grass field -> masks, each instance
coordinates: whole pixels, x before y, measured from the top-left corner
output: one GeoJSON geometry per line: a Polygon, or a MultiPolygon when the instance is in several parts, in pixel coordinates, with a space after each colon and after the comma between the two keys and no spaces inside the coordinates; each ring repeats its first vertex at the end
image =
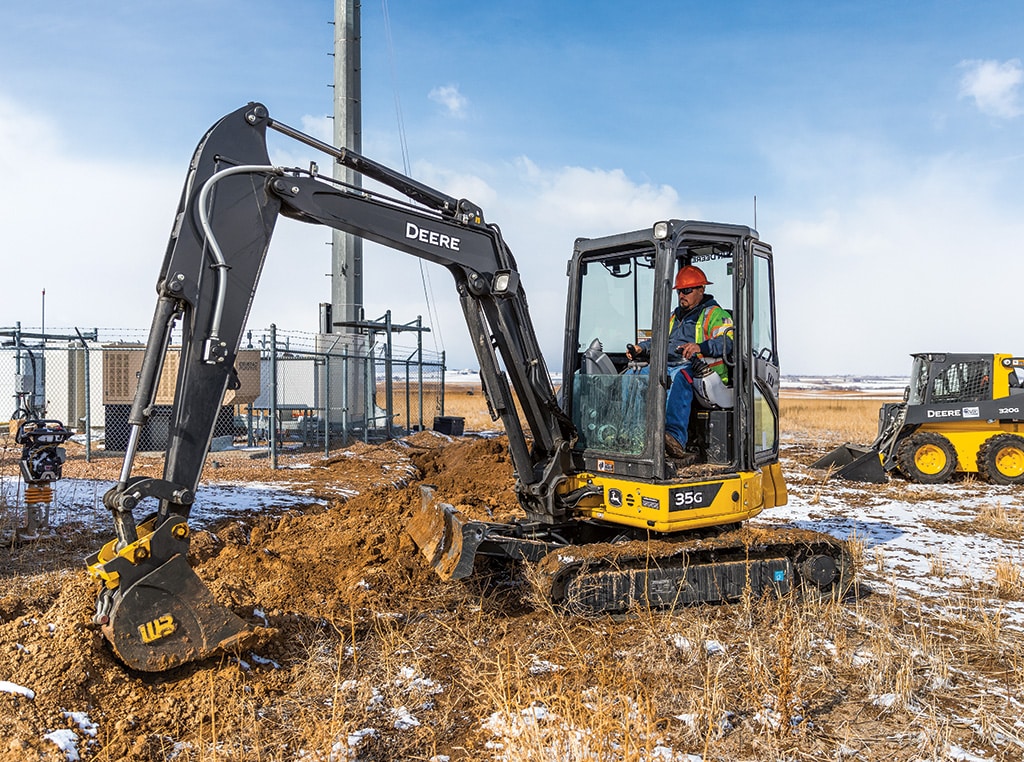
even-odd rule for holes
{"type": "MultiPolygon", "coordinates": [[[[780,427],[784,435],[806,436],[811,444],[821,441],[856,442],[869,443],[875,439],[879,410],[884,401],[896,401],[876,398],[867,398],[853,394],[820,393],[810,394],[803,392],[789,396],[784,391],[780,400],[781,414],[780,427]]],[[[501,423],[491,420],[480,386],[450,386],[446,391],[444,402],[444,415],[464,418],[466,431],[501,430],[501,423]]],[[[431,390],[425,390],[424,410],[436,410],[437,394],[431,390]]],[[[434,413],[424,414],[425,425],[430,426],[434,413]]],[[[404,423],[404,417],[400,413],[399,422],[404,423]]]]}
{"type": "MultiPolygon", "coordinates": [[[[735,605],[695,607],[668,615],[639,607],[624,619],[568,617],[500,574],[463,583],[442,583],[429,574],[398,527],[403,485],[353,494],[327,511],[294,512],[283,519],[233,519],[221,532],[220,550],[198,567],[219,595],[237,596],[242,614],[253,610],[249,586],[260,586],[259,611],[283,631],[264,658],[187,668],[157,679],[126,675],[81,626],[93,595],[80,570],[82,551],[56,543],[11,553],[0,603],[0,678],[38,691],[34,700],[1,694],[2,761],[57,758],[51,742],[42,740],[67,710],[88,711],[100,734],[83,759],[143,762],[381,762],[400,759],[424,762],[648,762],[789,761],[1006,762],[1024,759],[1024,640],[1019,613],[1024,595],[1023,521],[1020,491],[968,480],[948,485],[842,485],[802,465],[808,450],[874,440],[880,400],[848,395],[782,395],[782,452],[791,502],[807,509],[797,520],[856,527],[848,542],[857,567],[855,592],[842,602],[745,598],[735,605]],[[967,558],[921,543],[914,558],[899,550],[916,529],[963,540],[967,558]],[[977,548],[997,540],[1009,550],[989,568],[977,548]],[[905,524],[894,523],[882,510],[896,503],[906,507],[905,524]],[[265,580],[239,574],[244,559],[267,571],[265,580]],[[984,568],[980,577],[965,573],[968,564],[984,568]]],[[[331,462],[386,475],[428,472],[444,454],[402,442],[358,449],[331,462]]],[[[468,431],[495,430],[479,388],[448,388],[444,414],[464,417],[468,431]]],[[[443,439],[451,449],[495,447],[493,438],[443,439]]],[[[313,467],[283,471],[293,479],[316,473],[313,467]]],[[[503,462],[496,451],[478,470],[503,462]]],[[[6,463],[16,462],[17,448],[9,447],[6,463]]]]}

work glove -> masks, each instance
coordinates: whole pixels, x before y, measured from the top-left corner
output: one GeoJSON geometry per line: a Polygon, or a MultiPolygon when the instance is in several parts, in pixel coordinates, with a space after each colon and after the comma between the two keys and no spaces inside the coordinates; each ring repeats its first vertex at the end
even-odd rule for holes
{"type": "Polygon", "coordinates": [[[626,347],[627,354],[630,359],[635,361],[646,362],[649,358],[649,353],[648,349],[642,346],[631,344],[627,344],[626,347]]]}

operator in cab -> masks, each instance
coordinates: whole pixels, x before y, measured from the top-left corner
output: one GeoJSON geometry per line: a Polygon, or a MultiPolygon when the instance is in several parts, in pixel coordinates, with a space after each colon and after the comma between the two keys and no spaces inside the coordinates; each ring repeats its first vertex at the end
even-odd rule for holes
{"type": "MultiPolygon", "coordinates": [[[[713,285],[698,266],[686,265],[678,271],[674,284],[679,303],[669,318],[668,369],[670,384],[666,400],[665,450],[670,457],[688,464],[694,457],[686,451],[691,407],[694,394],[691,361],[696,357],[719,376],[724,384],[728,381],[728,369],[724,359],[732,350],[734,327],[730,314],[720,306],[712,295],[705,292],[705,286],[713,285]]],[[[627,344],[627,359],[640,361],[649,358],[651,340],[644,340],[637,345],[627,344]]]]}

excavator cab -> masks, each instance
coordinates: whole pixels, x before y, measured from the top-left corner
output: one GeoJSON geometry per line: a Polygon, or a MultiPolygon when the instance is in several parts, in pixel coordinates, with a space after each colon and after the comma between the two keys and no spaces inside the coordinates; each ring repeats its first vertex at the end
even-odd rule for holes
{"type": "Polygon", "coordinates": [[[671,220],[644,230],[597,239],[579,239],[571,262],[567,322],[567,345],[563,362],[564,402],[579,435],[572,452],[579,469],[646,479],[683,480],[695,474],[754,472],[778,460],[778,404],[779,382],[771,251],[749,227],[671,220]],[[710,283],[705,290],[733,317],[733,352],[724,358],[728,381],[713,373],[701,375],[701,363],[693,363],[686,371],[697,392],[691,411],[689,446],[692,466],[682,467],[664,452],[665,402],[668,389],[669,317],[677,303],[672,285],[677,270],[689,264],[700,266],[710,283]],[[626,346],[650,341],[649,362],[639,363],[627,357],[626,346]]]}

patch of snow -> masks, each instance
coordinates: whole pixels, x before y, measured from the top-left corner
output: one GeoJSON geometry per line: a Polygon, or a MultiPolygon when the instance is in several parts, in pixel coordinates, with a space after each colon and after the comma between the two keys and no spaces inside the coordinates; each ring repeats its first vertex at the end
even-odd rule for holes
{"type": "Polygon", "coordinates": [[[951,762],[987,762],[988,758],[976,755],[954,744],[950,744],[946,750],[947,758],[951,762]]]}
{"type": "Polygon", "coordinates": [[[403,667],[395,681],[395,685],[408,691],[419,691],[430,695],[434,695],[443,692],[443,688],[432,680],[423,676],[416,668],[410,667],[403,667]]]}
{"type": "Polygon", "coordinates": [[[67,762],[78,762],[80,758],[77,745],[79,740],[77,735],[72,729],[58,729],[44,735],[44,739],[54,743],[65,755],[67,762]]]}
{"type": "Polygon", "coordinates": [[[420,726],[420,721],[404,706],[392,708],[392,714],[394,718],[393,727],[397,730],[408,730],[420,726]]]}
{"type": "Polygon", "coordinates": [[[674,718],[680,721],[687,727],[691,729],[696,729],[698,717],[695,713],[683,713],[685,714],[675,715],[674,718]]]}
{"type": "Polygon", "coordinates": [[[366,738],[376,737],[378,734],[375,728],[366,728],[354,731],[348,734],[347,739],[347,743],[350,748],[356,748],[363,743],[366,738]]]}
{"type": "Polygon", "coordinates": [[[0,692],[4,692],[16,695],[19,695],[29,699],[35,699],[35,692],[30,689],[5,680],[0,680],[0,692]]]}
{"type": "MultiPolygon", "coordinates": [[[[296,506],[327,505],[327,500],[311,497],[311,493],[296,489],[294,485],[272,482],[272,471],[268,471],[269,480],[260,482],[204,484],[198,488],[190,516],[190,525],[201,529],[216,521],[227,518],[242,517],[256,513],[274,515],[296,506]]],[[[58,481],[53,489],[54,498],[51,505],[50,522],[53,527],[66,523],[83,523],[89,529],[100,531],[107,529],[110,521],[110,512],[103,504],[103,494],[115,485],[113,481],[68,478],[58,481]]],[[[338,488],[332,492],[349,498],[359,493],[338,488]]]]}
{"type": "Polygon", "coordinates": [[[62,716],[72,721],[79,729],[83,733],[91,737],[96,737],[98,732],[98,725],[91,720],[86,712],[63,711],[62,716]]]}
{"type": "Polygon", "coordinates": [[[529,671],[531,675],[537,675],[550,673],[560,671],[562,667],[549,661],[542,659],[535,655],[533,655],[531,663],[529,667],[529,671]]]}
{"type": "Polygon", "coordinates": [[[709,656],[725,654],[726,650],[725,646],[720,642],[713,639],[708,639],[704,645],[705,651],[709,656]]]}
{"type": "Polygon", "coordinates": [[[269,658],[263,657],[250,651],[250,657],[253,662],[261,666],[268,666],[276,670],[281,668],[279,663],[269,658]]]}
{"type": "MultiPolygon", "coordinates": [[[[951,586],[975,590],[993,590],[997,562],[1024,558],[1024,541],[1020,538],[999,537],[975,529],[970,522],[983,510],[1000,504],[1009,511],[1019,511],[1022,503],[1016,487],[961,480],[939,485],[915,485],[895,477],[886,485],[866,485],[831,479],[824,485],[824,474],[783,456],[782,466],[787,480],[789,503],[764,512],[750,523],[754,524],[785,525],[829,534],[840,539],[854,539],[864,544],[864,578],[925,602],[937,610],[948,610],[951,603],[951,586]]],[[[1003,626],[1024,630],[1024,600],[1002,599],[992,603],[990,613],[998,617],[1003,626]]],[[[979,595],[963,601],[976,604],[979,595]]]]}
{"type": "Polygon", "coordinates": [[[692,642],[686,637],[680,634],[673,634],[668,638],[673,647],[681,651],[688,651],[692,650],[692,642]]]}

